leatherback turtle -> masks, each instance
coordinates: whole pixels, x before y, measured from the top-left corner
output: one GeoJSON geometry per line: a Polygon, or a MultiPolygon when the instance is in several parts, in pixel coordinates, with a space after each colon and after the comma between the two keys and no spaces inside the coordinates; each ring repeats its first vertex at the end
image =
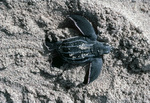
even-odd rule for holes
{"type": "Polygon", "coordinates": [[[64,41],[50,42],[47,38],[46,41],[46,46],[49,50],[53,50],[55,49],[58,54],[62,59],[65,62],[73,64],[77,64],[88,63],[90,64],[88,69],[84,78],[84,82],[82,83],[86,84],[90,83],[96,79],[99,75],[103,64],[103,60],[102,58],[103,54],[107,54],[110,52],[111,48],[107,43],[97,41],[97,36],[94,30],[94,29],[88,20],[82,16],[78,15],[70,15],[68,18],[73,21],[75,25],[79,30],[82,34],[84,36],[78,36],[63,40],[64,41]]]}

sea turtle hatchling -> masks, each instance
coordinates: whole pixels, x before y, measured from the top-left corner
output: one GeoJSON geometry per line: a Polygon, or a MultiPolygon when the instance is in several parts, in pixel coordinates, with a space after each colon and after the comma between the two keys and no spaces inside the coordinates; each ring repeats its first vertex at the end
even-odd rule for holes
{"type": "Polygon", "coordinates": [[[63,61],[68,63],[75,64],[89,63],[90,64],[88,69],[84,78],[84,82],[82,83],[86,84],[90,83],[96,79],[99,75],[102,67],[103,61],[102,56],[104,55],[102,54],[107,54],[110,52],[111,48],[107,43],[97,41],[97,36],[92,26],[87,19],[81,16],[77,15],[70,15],[68,18],[73,21],[75,25],[79,30],[82,34],[84,36],[78,36],[63,40],[64,41],[50,42],[47,38],[45,43],[47,48],[50,50],[54,50],[55,49],[60,57],[61,57],[63,61]]]}

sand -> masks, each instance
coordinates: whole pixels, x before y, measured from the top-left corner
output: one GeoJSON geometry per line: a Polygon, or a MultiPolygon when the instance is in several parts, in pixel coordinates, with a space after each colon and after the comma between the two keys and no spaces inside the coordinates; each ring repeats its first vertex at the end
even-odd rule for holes
{"type": "Polygon", "coordinates": [[[150,18],[150,1],[146,0],[40,0],[2,0],[0,3],[0,102],[3,103],[150,103],[150,87],[149,85],[150,81],[150,36],[149,32],[150,18]],[[81,36],[80,32],[74,28],[67,18],[68,14],[78,14],[83,16],[91,22],[99,38],[103,39],[107,38],[110,44],[114,49],[110,54],[104,55],[104,60],[103,68],[99,77],[93,82],[85,86],[77,86],[84,81],[85,71],[88,65],[87,64],[77,65],[66,64],[59,68],[51,66],[52,55],[44,46],[46,34],[51,36],[52,34],[59,40],[63,40],[67,38],[79,35],[81,36]]]}

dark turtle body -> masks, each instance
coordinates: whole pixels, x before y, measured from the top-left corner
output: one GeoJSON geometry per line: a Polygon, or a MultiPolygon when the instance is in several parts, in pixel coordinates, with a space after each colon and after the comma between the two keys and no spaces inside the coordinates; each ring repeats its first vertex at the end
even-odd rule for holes
{"type": "Polygon", "coordinates": [[[60,55],[66,62],[71,63],[78,64],[87,62],[91,61],[90,62],[94,59],[93,58],[99,57],[103,57],[101,56],[105,53],[108,53],[109,51],[109,45],[108,45],[105,43],[100,42],[96,41],[93,41],[85,37],[75,37],[73,38],[67,39],[65,40],[59,45],[57,50],[60,55]]]}
{"type": "Polygon", "coordinates": [[[107,43],[97,41],[97,35],[96,35],[94,30],[92,26],[88,21],[88,20],[81,16],[77,15],[72,15],[68,17],[73,21],[75,25],[80,31],[83,35],[84,36],[71,37],[73,38],[66,39],[62,41],[54,42],[50,42],[46,40],[46,47],[50,50],[51,50],[55,49],[60,57],[62,58],[62,60],[68,63],[75,64],[90,63],[88,70],[85,76],[84,81],[83,83],[85,84],[89,83],[93,81],[97,78],[100,73],[102,66],[103,62],[102,58],[103,54],[107,54],[110,52],[111,48],[107,43]]]}

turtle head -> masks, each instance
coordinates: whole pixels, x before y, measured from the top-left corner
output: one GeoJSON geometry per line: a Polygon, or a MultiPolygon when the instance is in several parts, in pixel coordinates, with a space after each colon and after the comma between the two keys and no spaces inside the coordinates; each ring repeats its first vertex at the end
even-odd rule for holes
{"type": "Polygon", "coordinates": [[[109,44],[105,43],[103,43],[103,48],[102,46],[103,52],[103,54],[108,54],[111,50],[111,46],[110,48],[109,44]]]}
{"type": "Polygon", "coordinates": [[[110,45],[106,44],[108,43],[101,42],[99,42],[95,44],[94,47],[94,51],[96,54],[97,55],[102,56],[100,55],[107,54],[111,51],[111,49],[110,45]]]}

